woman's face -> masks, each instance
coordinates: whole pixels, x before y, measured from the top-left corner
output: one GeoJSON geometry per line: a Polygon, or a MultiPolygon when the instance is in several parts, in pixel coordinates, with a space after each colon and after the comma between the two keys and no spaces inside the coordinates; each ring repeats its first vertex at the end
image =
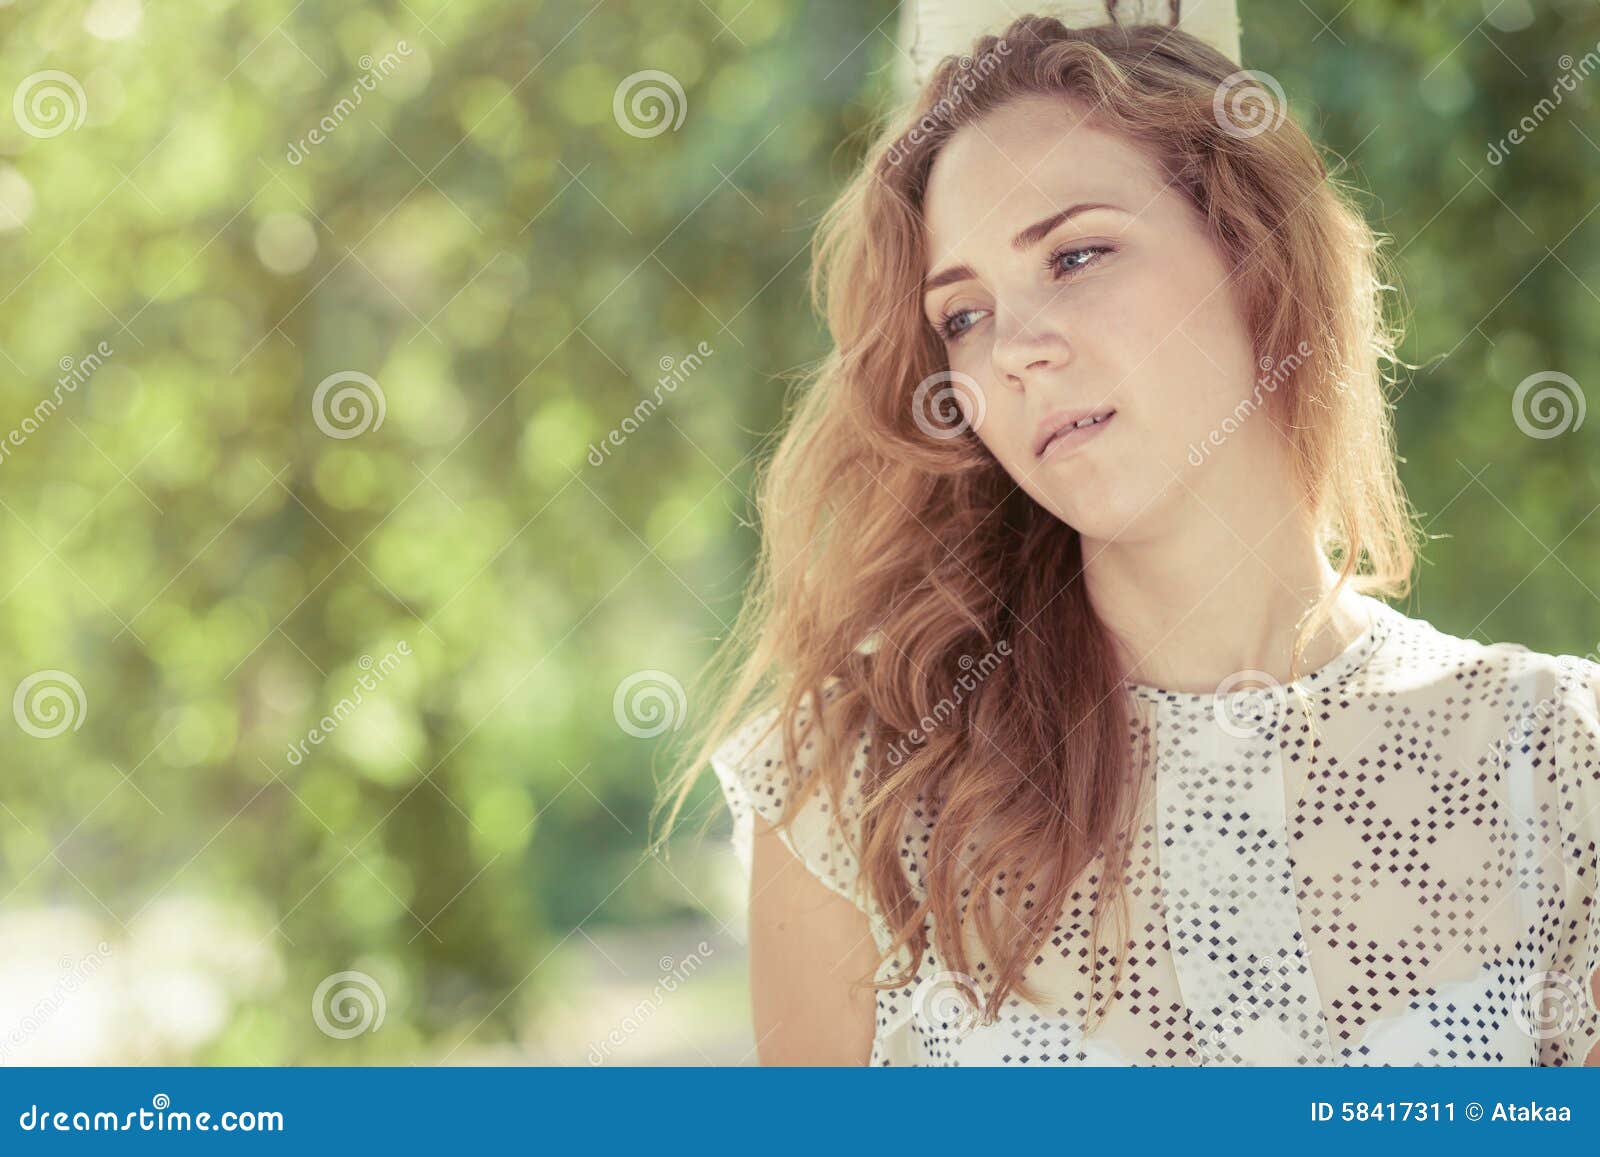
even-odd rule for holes
{"type": "Polygon", "coordinates": [[[980,396],[962,406],[986,446],[1025,492],[1089,539],[1129,539],[1158,534],[1201,504],[1225,506],[1252,486],[1273,485],[1284,463],[1284,440],[1263,408],[1240,421],[1238,407],[1259,392],[1251,338],[1229,284],[1226,264],[1205,233],[1199,215],[1136,145],[1087,124],[1067,102],[1028,97],[956,131],[933,163],[926,202],[925,316],[942,334],[953,377],[980,396]],[[1062,415],[1108,415],[1104,421],[1038,449],[1062,415]]]}

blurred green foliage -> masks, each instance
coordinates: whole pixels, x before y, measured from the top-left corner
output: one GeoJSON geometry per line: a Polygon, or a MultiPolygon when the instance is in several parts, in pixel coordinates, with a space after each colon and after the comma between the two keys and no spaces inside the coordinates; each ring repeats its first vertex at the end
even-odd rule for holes
{"type": "MultiPolygon", "coordinates": [[[[583,999],[549,960],[579,933],[733,915],[709,860],[644,856],[660,740],[619,728],[612,697],[632,673],[661,670],[687,684],[734,616],[753,545],[744,490],[780,419],[784,390],[826,347],[804,296],[809,237],[890,89],[895,25],[888,0],[251,2],[74,2],[0,9],[7,84],[59,70],[79,84],[82,124],[29,132],[22,112],[0,122],[0,224],[6,225],[0,435],[34,425],[0,457],[4,688],[46,669],[69,672],[85,693],[78,729],[42,739],[7,725],[0,820],[0,911],[65,904],[127,936],[172,896],[205,896],[237,916],[261,979],[234,990],[222,1028],[181,1059],[226,1063],[459,1059],[583,999]],[[345,1041],[318,1031],[307,1005],[322,978],[354,967],[381,978],[390,1001],[383,1030],[345,1041]],[[666,72],[683,89],[678,127],[626,131],[617,88],[642,70],[666,72]],[[337,373],[372,406],[318,402],[318,385],[337,373]],[[321,739],[290,753],[360,687],[361,704],[321,739]],[[660,408],[625,427],[646,396],[660,408]]],[[[1600,646],[1600,422],[1533,439],[1511,421],[1512,390],[1529,374],[1553,369],[1600,388],[1600,78],[1590,78],[1498,165],[1485,155],[1600,38],[1600,9],[1588,1],[1427,4],[1243,2],[1245,65],[1274,75],[1307,125],[1372,195],[1368,213],[1397,251],[1416,372],[1398,409],[1405,481],[1435,536],[1411,610],[1454,631],[1580,654],[1600,646]]]]}

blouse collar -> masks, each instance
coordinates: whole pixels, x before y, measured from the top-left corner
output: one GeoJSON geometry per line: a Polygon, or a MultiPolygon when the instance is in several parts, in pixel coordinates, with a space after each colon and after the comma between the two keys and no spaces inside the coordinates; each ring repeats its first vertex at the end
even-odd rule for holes
{"type": "MultiPolygon", "coordinates": [[[[1366,606],[1370,615],[1369,626],[1340,653],[1318,668],[1283,686],[1286,691],[1298,690],[1310,695],[1327,695],[1343,685],[1364,668],[1394,628],[1400,612],[1378,599],[1360,592],[1352,592],[1358,606],[1366,606]]],[[[1182,692],[1123,679],[1123,685],[1131,694],[1144,700],[1204,705],[1218,700],[1265,693],[1260,680],[1248,682],[1240,678],[1238,690],[1230,688],[1228,679],[1214,692],[1182,692]]]]}

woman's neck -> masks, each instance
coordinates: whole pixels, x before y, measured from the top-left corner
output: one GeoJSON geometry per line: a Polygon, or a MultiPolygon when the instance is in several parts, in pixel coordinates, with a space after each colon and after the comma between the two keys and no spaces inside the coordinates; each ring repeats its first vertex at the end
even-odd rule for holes
{"type": "Polygon", "coordinates": [[[1225,522],[1210,512],[1186,511],[1176,532],[1139,542],[1084,542],[1085,579],[1090,600],[1117,640],[1126,680],[1178,691],[1212,693],[1227,677],[1243,671],[1263,672],[1283,684],[1337,657],[1371,624],[1352,598],[1341,597],[1295,662],[1293,651],[1303,620],[1338,578],[1318,546],[1309,518],[1293,509],[1284,517],[1262,505],[1242,517],[1225,522]]]}

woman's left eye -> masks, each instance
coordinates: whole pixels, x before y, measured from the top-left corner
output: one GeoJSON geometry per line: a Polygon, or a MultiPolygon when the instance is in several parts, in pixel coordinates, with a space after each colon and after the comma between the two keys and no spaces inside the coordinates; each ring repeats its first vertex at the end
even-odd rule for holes
{"type": "Polygon", "coordinates": [[[1110,246],[1100,245],[1077,247],[1067,247],[1053,251],[1045,262],[1046,268],[1053,273],[1068,273],[1087,267],[1102,255],[1112,251],[1110,246]]]}
{"type": "MultiPolygon", "coordinates": [[[[1053,250],[1044,262],[1045,268],[1052,276],[1065,276],[1094,264],[1104,255],[1114,251],[1114,247],[1109,245],[1068,246],[1053,250]]],[[[946,344],[955,344],[967,330],[978,323],[962,324],[963,319],[972,314],[981,314],[983,310],[963,309],[942,316],[934,324],[935,331],[946,344]]]]}

